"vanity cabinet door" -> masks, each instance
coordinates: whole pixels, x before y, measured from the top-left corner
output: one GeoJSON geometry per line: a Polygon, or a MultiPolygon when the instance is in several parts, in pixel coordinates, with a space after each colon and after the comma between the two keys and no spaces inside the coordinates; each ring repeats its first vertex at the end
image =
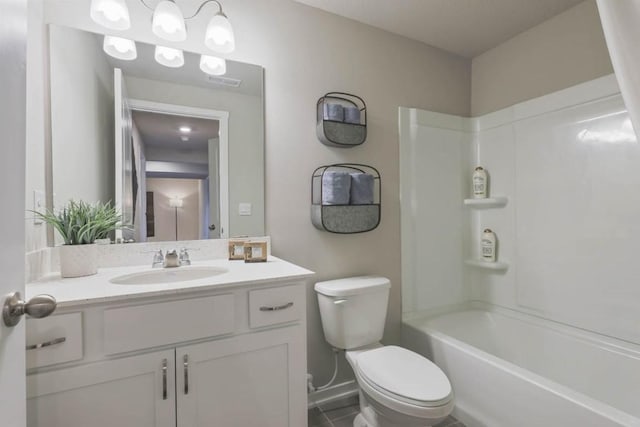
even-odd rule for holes
{"type": "Polygon", "coordinates": [[[94,363],[47,372],[27,376],[27,427],[71,427],[80,426],[103,427],[175,427],[175,368],[174,351],[170,350],[94,363]]]}
{"type": "Polygon", "coordinates": [[[180,347],[176,350],[177,413],[178,427],[245,427],[250,426],[273,427],[305,427],[307,423],[306,390],[306,350],[304,326],[299,325],[248,334],[190,346],[180,347]]]}

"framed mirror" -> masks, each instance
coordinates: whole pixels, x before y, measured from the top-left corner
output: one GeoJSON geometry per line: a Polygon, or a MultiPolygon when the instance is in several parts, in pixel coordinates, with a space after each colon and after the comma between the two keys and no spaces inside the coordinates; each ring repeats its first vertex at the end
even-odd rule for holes
{"type": "Polygon", "coordinates": [[[224,75],[212,75],[201,70],[199,54],[183,52],[182,66],[166,66],[158,62],[156,46],[135,42],[135,59],[119,59],[106,53],[111,49],[104,35],[55,25],[49,25],[49,53],[51,124],[51,168],[54,208],[61,207],[72,199],[90,202],[111,201],[122,213],[124,222],[128,227],[114,237],[131,242],[208,239],[264,234],[264,124],[263,67],[227,60],[224,75]]]}

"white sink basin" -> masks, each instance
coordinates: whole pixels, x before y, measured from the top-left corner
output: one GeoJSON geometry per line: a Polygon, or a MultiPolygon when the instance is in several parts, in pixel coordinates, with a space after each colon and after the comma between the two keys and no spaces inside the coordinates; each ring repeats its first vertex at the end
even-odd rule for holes
{"type": "Polygon", "coordinates": [[[124,285],[143,285],[160,284],[182,282],[203,279],[220,275],[228,272],[227,268],[217,267],[209,267],[204,266],[200,267],[181,267],[152,270],[124,275],[110,279],[110,283],[124,285]]]}

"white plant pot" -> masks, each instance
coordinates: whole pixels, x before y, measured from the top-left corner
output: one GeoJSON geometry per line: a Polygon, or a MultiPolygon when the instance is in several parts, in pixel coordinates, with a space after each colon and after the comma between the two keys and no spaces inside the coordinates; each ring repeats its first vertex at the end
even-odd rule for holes
{"type": "Polygon", "coordinates": [[[84,245],[64,245],[60,247],[60,256],[61,276],[64,278],[69,278],[87,276],[97,274],[98,249],[96,244],[86,244],[84,245]]]}

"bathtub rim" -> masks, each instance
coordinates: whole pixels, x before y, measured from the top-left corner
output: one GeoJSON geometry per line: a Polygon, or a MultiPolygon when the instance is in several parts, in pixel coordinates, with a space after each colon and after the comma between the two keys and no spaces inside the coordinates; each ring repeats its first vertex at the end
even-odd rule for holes
{"type": "MultiPolygon", "coordinates": [[[[408,327],[417,332],[425,334],[464,353],[477,358],[495,368],[500,369],[520,379],[528,382],[544,390],[613,421],[623,426],[640,426],[640,418],[588,395],[508,361],[426,325],[425,322],[435,317],[466,311],[491,312],[524,321],[533,320],[532,325],[547,327],[546,322],[557,323],[546,319],[538,319],[525,313],[515,313],[515,316],[510,316],[502,311],[512,312],[515,311],[482,303],[480,304],[467,304],[462,308],[458,306],[458,310],[412,316],[408,318],[403,318],[402,327],[408,327]]],[[[592,335],[593,333],[564,325],[560,325],[560,330],[551,327],[557,332],[566,334],[580,340],[582,335],[592,335]],[[579,330],[578,336],[561,330],[566,328],[579,330]]],[[[624,350],[623,354],[632,356],[640,360],[640,352],[630,349],[631,355],[624,350]]],[[[606,344],[603,348],[608,351],[617,351],[619,343],[613,346],[606,344]]],[[[591,344],[598,341],[590,336],[586,341],[591,344]]]]}

